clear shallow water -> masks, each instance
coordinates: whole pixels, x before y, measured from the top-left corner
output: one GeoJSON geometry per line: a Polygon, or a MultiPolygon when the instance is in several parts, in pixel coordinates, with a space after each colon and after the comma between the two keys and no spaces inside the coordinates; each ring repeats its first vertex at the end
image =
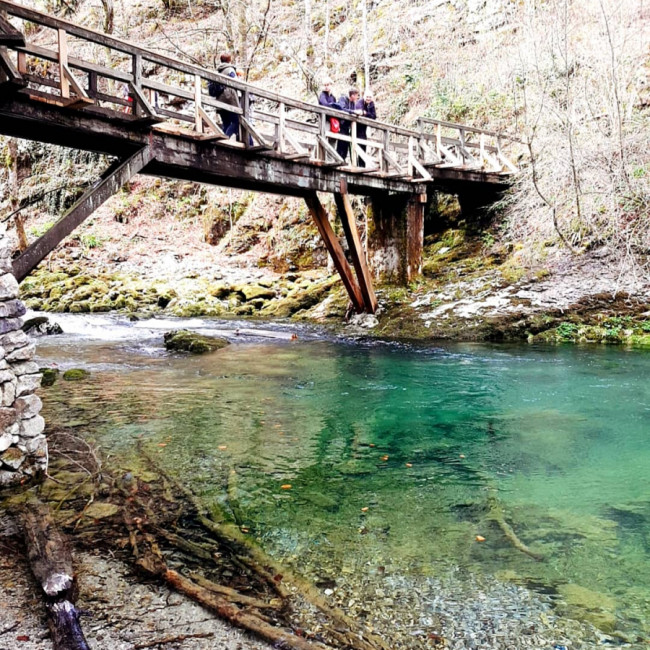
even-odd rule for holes
{"type": "MultiPolygon", "coordinates": [[[[191,325],[230,336],[236,344],[210,356],[168,355],[161,346],[162,332],[179,323],[130,323],[80,317],[61,322],[70,335],[39,340],[38,353],[42,364],[88,368],[93,373],[87,382],[62,382],[41,391],[47,420],[87,431],[113,456],[132,456],[136,439],[142,439],[164,464],[204,499],[224,505],[271,552],[288,560],[335,592],[343,589],[356,609],[355,590],[399,611],[387,586],[450,576],[470,594],[478,590],[476,581],[496,579],[494,583],[531,589],[554,606],[555,615],[595,623],[619,642],[623,637],[643,648],[650,632],[650,354],[611,348],[452,345],[442,348],[363,344],[319,339],[312,330],[298,330],[299,339],[291,342],[288,328],[251,334],[251,325],[194,321],[191,325]],[[494,519],[499,509],[523,542],[547,559],[539,563],[515,548],[494,519]]],[[[436,607],[408,601],[408,609],[423,608],[410,633],[435,620],[436,607]]],[[[494,602],[485,617],[508,611],[506,605],[494,602]]]]}

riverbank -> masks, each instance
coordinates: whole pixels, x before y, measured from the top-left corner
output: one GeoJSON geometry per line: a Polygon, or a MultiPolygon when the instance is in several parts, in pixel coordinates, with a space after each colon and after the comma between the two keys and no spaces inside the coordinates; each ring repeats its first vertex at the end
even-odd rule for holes
{"type": "MultiPolygon", "coordinates": [[[[488,231],[470,233],[457,227],[426,237],[422,278],[407,287],[376,286],[380,309],[376,317],[353,318],[353,324],[369,335],[392,339],[435,340],[561,342],[590,342],[650,346],[650,282],[643,268],[623,265],[614,251],[604,248],[592,253],[573,254],[561,249],[548,249],[543,264],[522,248],[495,243],[488,231]]],[[[239,255],[206,244],[197,237],[180,258],[170,253],[173,235],[167,236],[167,254],[156,255],[134,248],[119,258],[109,250],[84,249],[83,254],[73,242],[21,283],[21,296],[31,310],[58,313],[93,313],[116,312],[140,319],[154,316],[289,319],[343,326],[349,317],[348,298],[337,275],[331,275],[326,267],[296,268],[282,272],[261,266],[252,251],[239,255]]]]}

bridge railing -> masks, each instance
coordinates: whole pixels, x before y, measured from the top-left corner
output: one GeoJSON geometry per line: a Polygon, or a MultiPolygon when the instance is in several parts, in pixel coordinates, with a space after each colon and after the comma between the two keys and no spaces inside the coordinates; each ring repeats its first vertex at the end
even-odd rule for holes
{"type": "Polygon", "coordinates": [[[415,181],[431,180],[433,167],[442,167],[502,174],[516,173],[517,169],[503,151],[508,140],[499,134],[462,125],[421,118],[415,130],[344,113],[294,99],[146,49],[125,41],[4,0],[0,0],[0,70],[7,82],[3,85],[38,100],[146,124],[153,128],[201,139],[217,139],[230,146],[262,151],[269,155],[302,160],[307,163],[340,167],[352,172],[411,179],[415,181]],[[214,112],[229,111],[240,116],[240,143],[228,140],[214,112]],[[208,81],[215,81],[236,90],[240,98],[240,107],[222,103],[208,94],[208,81]],[[330,132],[329,117],[349,120],[351,127],[350,135],[330,132]],[[341,141],[349,142],[350,165],[338,154],[336,144],[341,141]],[[358,136],[359,125],[366,125],[368,134],[364,140],[358,136]]]}

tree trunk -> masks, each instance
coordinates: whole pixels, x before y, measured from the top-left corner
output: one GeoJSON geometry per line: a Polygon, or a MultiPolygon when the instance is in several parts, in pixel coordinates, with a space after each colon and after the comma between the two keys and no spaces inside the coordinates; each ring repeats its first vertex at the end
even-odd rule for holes
{"type": "Polygon", "coordinates": [[[76,585],[70,550],[64,538],[55,525],[48,507],[35,499],[27,505],[22,520],[26,545],[31,568],[45,595],[48,620],[53,642],[53,650],[90,650],[85,639],[79,623],[79,613],[73,604],[76,596],[76,585]]]}

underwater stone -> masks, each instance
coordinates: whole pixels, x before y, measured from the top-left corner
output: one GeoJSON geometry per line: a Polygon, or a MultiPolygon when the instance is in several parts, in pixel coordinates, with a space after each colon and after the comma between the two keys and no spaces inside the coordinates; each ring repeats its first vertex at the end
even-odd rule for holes
{"type": "Polygon", "coordinates": [[[63,373],[63,379],[66,381],[78,381],[83,380],[90,376],[90,372],[84,369],[70,369],[63,373]]]}
{"type": "Polygon", "coordinates": [[[53,385],[57,379],[59,374],[59,370],[55,368],[42,368],[39,369],[42,374],[41,386],[48,387],[53,385]]]}

